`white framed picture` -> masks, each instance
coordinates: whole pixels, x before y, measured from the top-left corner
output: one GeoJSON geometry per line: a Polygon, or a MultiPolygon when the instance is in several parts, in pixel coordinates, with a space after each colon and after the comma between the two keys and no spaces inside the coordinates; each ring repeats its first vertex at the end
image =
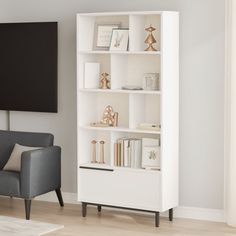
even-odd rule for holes
{"type": "Polygon", "coordinates": [[[160,152],[159,139],[143,138],[142,141],[142,168],[149,169],[160,169],[160,152]]]}
{"type": "Polygon", "coordinates": [[[121,24],[122,23],[98,23],[95,25],[94,38],[94,50],[109,50],[111,39],[113,29],[119,28],[121,24]]]}
{"type": "Polygon", "coordinates": [[[119,29],[113,29],[112,32],[111,40],[110,45],[110,51],[127,51],[128,49],[129,33],[129,29],[121,29],[117,28],[119,29]]]}

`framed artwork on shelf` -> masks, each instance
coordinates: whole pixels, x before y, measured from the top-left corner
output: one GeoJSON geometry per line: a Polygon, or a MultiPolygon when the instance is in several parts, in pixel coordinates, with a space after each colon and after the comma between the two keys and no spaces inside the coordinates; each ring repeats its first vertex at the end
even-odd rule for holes
{"type": "Polygon", "coordinates": [[[160,152],[159,139],[145,138],[143,138],[142,141],[142,168],[149,169],[160,169],[160,152]]]}
{"type": "Polygon", "coordinates": [[[143,76],[143,89],[146,90],[158,90],[159,88],[159,73],[145,73],[143,76]]]}
{"type": "Polygon", "coordinates": [[[129,29],[125,29],[119,28],[117,29],[113,29],[112,32],[111,40],[110,45],[110,51],[127,51],[128,49],[129,33],[129,29]]]}
{"type": "Polygon", "coordinates": [[[94,40],[94,50],[109,50],[109,48],[111,40],[112,33],[113,29],[116,29],[120,27],[121,25],[121,23],[97,23],[96,25],[95,23],[94,40]]]}

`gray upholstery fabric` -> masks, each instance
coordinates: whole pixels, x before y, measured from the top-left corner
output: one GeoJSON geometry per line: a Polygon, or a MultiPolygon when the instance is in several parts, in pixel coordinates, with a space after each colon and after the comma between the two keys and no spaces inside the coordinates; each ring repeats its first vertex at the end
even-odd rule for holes
{"type": "Polygon", "coordinates": [[[20,174],[17,172],[4,171],[0,171],[0,195],[10,196],[14,196],[19,197],[20,195],[20,174]]]}
{"type": "Polygon", "coordinates": [[[30,199],[41,194],[57,189],[61,188],[61,161],[60,157],[61,153],[61,147],[53,146],[42,149],[24,152],[23,151],[21,162],[21,176],[20,174],[21,182],[21,197],[26,199],[30,199]]]}
{"type": "Polygon", "coordinates": [[[27,146],[39,147],[43,147],[52,146],[53,144],[53,136],[52,134],[42,133],[22,132],[10,131],[4,131],[0,130],[0,170],[4,167],[7,162],[14,147],[15,143],[16,143],[27,146]]]}
{"type": "Polygon", "coordinates": [[[30,199],[41,194],[61,188],[61,148],[53,145],[53,135],[45,133],[16,132],[14,131],[0,131],[0,195],[11,196],[15,196],[26,199],[30,199]],[[8,160],[15,144],[16,143],[27,146],[40,147],[44,147],[40,149],[23,152],[21,156],[21,173],[1,170],[8,160]]]}

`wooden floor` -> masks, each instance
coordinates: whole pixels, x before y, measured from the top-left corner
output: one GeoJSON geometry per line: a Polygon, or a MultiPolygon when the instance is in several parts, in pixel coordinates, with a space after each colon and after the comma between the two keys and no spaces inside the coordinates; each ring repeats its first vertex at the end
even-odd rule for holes
{"type": "MultiPolygon", "coordinates": [[[[115,211],[111,209],[104,209],[101,213],[97,213],[96,207],[88,207],[88,214],[86,218],[81,217],[81,206],[79,205],[66,204],[64,208],[60,208],[58,204],[45,202],[33,201],[32,206],[31,219],[33,220],[51,223],[61,224],[65,226],[64,229],[48,234],[52,236],[59,235],[69,236],[73,235],[80,236],[148,236],[156,235],[161,236],[199,236],[203,235],[208,236],[236,236],[236,229],[227,226],[223,223],[219,223],[181,219],[176,219],[172,222],[169,222],[167,218],[161,218],[160,224],[161,222],[160,228],[154,228],[154,218],[152,214],[148,215],[141,213],[132,213],[125,211],[115,211]]],[[[21,200],[6,198],[0,198],[0,215],[22,218],[24,218],[24,202],[21,200]]]]}

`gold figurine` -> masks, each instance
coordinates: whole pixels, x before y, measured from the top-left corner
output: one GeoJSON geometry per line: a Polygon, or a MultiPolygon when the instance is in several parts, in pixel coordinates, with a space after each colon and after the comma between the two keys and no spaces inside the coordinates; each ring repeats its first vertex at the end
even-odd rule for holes
{"type": "Polygon", "coordinates": [[[100,156],[99,163],[101,164],[105,164],[104,157],[104,146],[105,142],[103,141],[98,142],[100,143],[100,156]]]}
{"type": "Polygon", "coordinates": [[[148,33],[149,31],[149,33],[145,41],[146,44],[148,44],[148,47],[144,50],[147,51],[158,51],[153,47],[152,43],[153,44],[157,42],[152,33],[152,32],[156,30],[155,28],[150,25],[151,26],[145,29],[148,33]]]}
{"type": "Polygon", "coordinates": [[[106,73],[102,73],[101,75],[102,77],[100,81],[100,89],[110,89],[110,82],[108,78],[107,78],[109,74],[105,72],[106,73]]]}
{"type": "Polygon", "coordinates": [[[102,118],[100,122],[93,122],[89,124],[93,127],[117,127],[118,125],[118,112],[114,112],[112,107],[110,105],[106,107],[103,113],[103,114],[102,118]]]}
{"type": "Polygon", "coordinates": [[[109,126],[116,127],[118,124],[118,113],[113,111],[113,109],[110,105],[106,107],[104,111],[102,120],[101,121],[102,124],[108,124],[109,126]]]}
{"type": "Polygon", "coordinates": [[[91,163],[97,163],[96,158],[96,147],[97,141],[96,140],[92,140],[91,142],[92,146],[92,158],[91,163]]]}

